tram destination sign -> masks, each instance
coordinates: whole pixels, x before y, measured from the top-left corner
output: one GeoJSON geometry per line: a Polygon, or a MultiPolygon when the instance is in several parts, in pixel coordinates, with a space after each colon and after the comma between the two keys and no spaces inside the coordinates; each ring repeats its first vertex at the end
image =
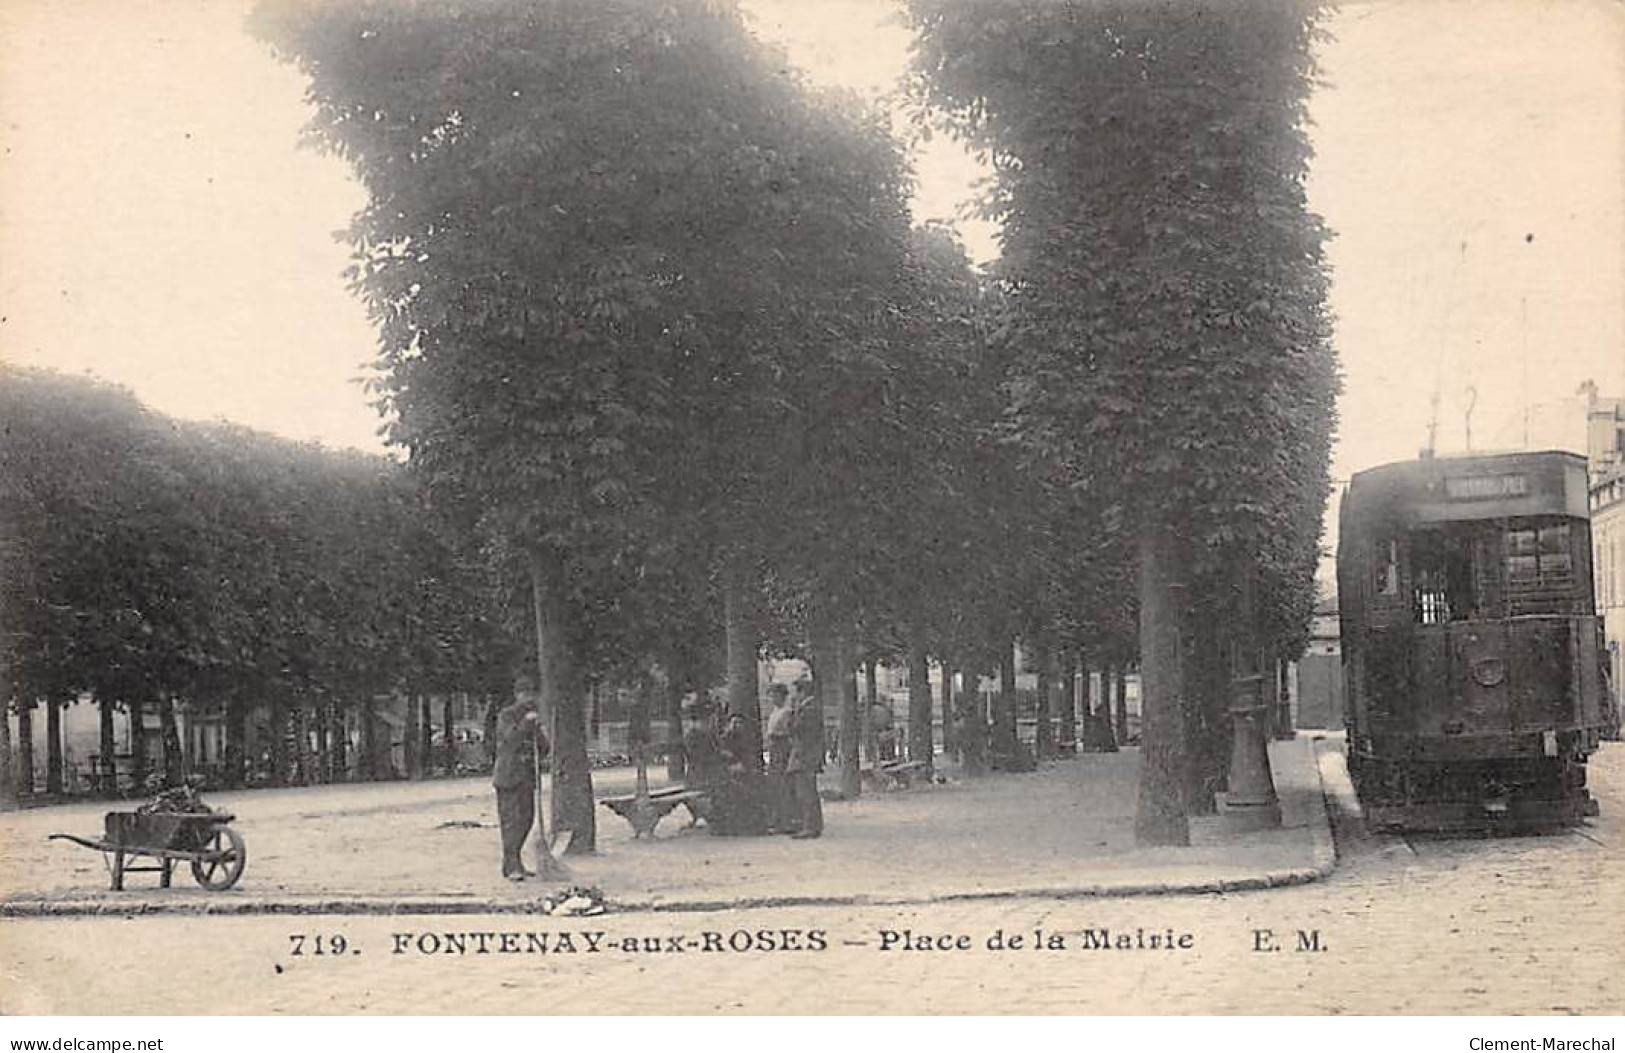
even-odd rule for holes
{"type": "Polygon", "coordinates": [[[1452,500],[1485,500],[1526,496],[1529,492],[1529,480],[1525,474],[1500,474],[1492,475],[1446,477],[1444,481],[1446,497],[1452,500]]]}

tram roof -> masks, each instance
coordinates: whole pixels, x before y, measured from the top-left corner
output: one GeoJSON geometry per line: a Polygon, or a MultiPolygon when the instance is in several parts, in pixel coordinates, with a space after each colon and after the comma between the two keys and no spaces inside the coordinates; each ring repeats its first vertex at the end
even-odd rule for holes
{"type": "Polygon", "coordinates": [[[1425,458],[1376,467],[1354,474],[1342,502],[1342,517],[1346,523],[1376,522],[1425,523],[1551,515],[1587,518],[1586,458],[1568,451],[1542,451],[1425,458]]]}

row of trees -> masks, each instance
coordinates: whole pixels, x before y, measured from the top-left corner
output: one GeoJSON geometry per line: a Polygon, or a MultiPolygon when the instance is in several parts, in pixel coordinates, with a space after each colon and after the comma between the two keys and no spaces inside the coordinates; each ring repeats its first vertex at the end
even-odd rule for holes
{"type": "Polygon", "coordinates": [[[1185,843],[1187,814],[1211,811],[1224,760],[1223,715],[1232,671],[1252,672],[1301,650],[1316,565],[1338,379],[1326,309],[1325,230],[1306,207],[1304,182],[1310,150],[1303,130],[1319,7],[1295,0],[1167,5],[911,0],[922,98],[993,158],[998,177],[987,210],[1001,221],[1011,363],[1006,418],[1027,467],[1112,522],[1117,564],[1137,572],[1145,718],[1137,832],[1150,843],[1185,843]]]}
{"type": "MultiPolygon", "coordinates": [[[[480,553],[439,529],[419,490],[399,466],[385,459],[297,444],[229,425],[180,423],[150,412],[123,389],[43,371],[0,366],[0,579],[5,585],[0,653],[6,702],[20,717],[19,751],[31,781],[33,712],[42,706],[49,729],[45,790],[62,791],[61,710],[88,695],[100,708],[99,782],[114,779],[114,712],[125,711],[137,739],[145,733],[144,713],[158,713],[170,777],[181,758],[176,707],[225,712],[227,780],[241,785],[249,765],[246,722],[261,705],[269,709],[270,780],[317,776],[301,745],[314,739],[331,746],[329,764],[345,769],[345,718],[362,730],[364,772],[378,772],[370,708],[376,695],[511,692],[513,648],[480,553]]],[[[145,763],[146,748],[132,750],[138,766],[145,763]]]]}
{"type": "MultiPolygon", "coordinates": [[[[1291,2],[1154,6],[914,0],[920,101],[992,156],[998,176],[987,209],[1004,223],[1004,260],[990,281],[975,276],[949,235],[908,225],[908,170],[881,114],[799,83],[728,6],[701,2],[267,3],[256,11],[257,31],[310,78],[311,139],[350,162],[371,197],[352,225],[356,286],[382,332],[379,396],[394,441],[431,493],[527,568],[544,705],[557,721],[562,769],[554,816],[580,851],[593,847],[591,788],[581,731],[584,681],[694,668],[696,629],[722,622],[731,707],[755,721],[755,659],[764,647],[806,654],[841,721],[842,788],[858,792],[855,661],[882,655],[1013,677],[1012,641],[1023,638],[1054,685],[1062,654],[1142,655],[1149,692],[1140,834],[1150,841],[1182,841],[1185,811],[1209,809],[1220,768],[1226,641],[1201,626],[1245,625],[1245,654],[1290,648],[1303,632],[1323,499],[1336,372],[1327,345],[1320,227],[1303,205],[1303,119],[1315,9],[1291,2]]],[[[1020,758],[1007,689],[989,725],[967,712],[963,746],[971,764],[1020,758]]],[[[915,710],[931,703],[917,674],[915,710]]]]}
{"type": "MultiPolygon", "coordinates": [[[[1003,223],[1003,259],[992,274],[978,275],[948,232],[909,225],[909,172],[884,114],[799,83],[728,6],[695,0],[264,2],[255,30],[310,77],[311,139],[350,162],[371,199],[353,221],[354,283],[382,334],[376,395],[414,486],[387,490],[400,507],[432,506],[459,539],[446,559],[478,559],[499,594],[524,595],[544,710],[556,730],[555,820],[579,852],[595,844],[585,700],[593,683],[664,684],[670,698],[724,676],[732,709],[756,720],[756,658],[765,651],[809,657],[828,708],[840,711],[842,789],[858,793],[858,665],[886,659],[911,666],[911,730],[930,734],[927,665],[1002,678],[990,712],[957,698],[949,726],[970,770],[1027,762],[1016,735],[1014,643],[1037,659],[1042,753],[1071,668],[1142,663],[1146,691],[1140,836],[1176,844],[1222,780],[1222,729],[1231,673],[1300,646],[1311,596],[1337,375],[1328,344],[1320,226],[1303,205],[1303,117],[1316,10],[1288,0],[1170,7],[912,0],[921,119],[942,121],[989,153],[996,173],[986,209],[1003,223]]],[[[153,699],[207,669],[227,691],[272,679],[294,693],[404,653],[460,654],[452,637],[336,626],[330,660],[286,646],[255,662],[213,642],[193,654],[179,640],[236,640],[252,631],[219,614],[224,630],[171,634],[142,670],[153,699]]],[[[245,566],[243,582],[296,615],[271,638],[298,639],[298,618],[326,618],[322,589],[348,581],[338,563],[391,535],[384,515],[365,528],[361,502],[285,553],[290,585],[245,566]]],[[[241,534],[263,547],[299,496],[255,459],[241,534]]],[[[388,583],[345,583],[350,608],[410,627],[388,583]]],[[[176,603],[177,618],[259,607],[216,602],[210,576],[176,603]]],[[[134,566],[173,550],[184,530],[148,538],[134,566]]],[[[440,556],[408,556],[404,581],[440,556]]],[[[68,691],[30,672],[42,698],[68,691]]],[[[464,608],[459,632],[483,623],[464,608]]]]}

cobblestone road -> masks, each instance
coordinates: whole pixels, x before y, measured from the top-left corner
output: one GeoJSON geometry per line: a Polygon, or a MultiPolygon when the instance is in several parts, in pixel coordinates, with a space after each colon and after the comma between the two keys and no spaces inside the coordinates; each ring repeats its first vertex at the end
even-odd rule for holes
{"type": "Polygon", "coordinates": [[[1613,742],[1594,759],[1591,779],[1604,813],[1583,830],[1543,837],[1428,841],[1365,836],[1356,818],[1338,817],[1340,867],[1325,883],[1257,893],[1094,900],[990,900],[917,907],[794,908],[573,919],[514,917],[292,917],[15,920],[0,934],[0,1010],[7,1012],[256,1013],[753,1012],[1361,1013],[1621,1013],[1625,1005],[1625,746],[1613,742]],[[1122,936],[1190,943],[1186,949],[1091,949],[1085,931],[1122,936]],[[881,949],[888,930],[965,948],[945,950],[881,949]],[[1059,936],[1066,949],[1033,949],[1033,930],[1059,936]],[[989,949],[989,938],[999,933],[1024,937],[1019,949],[989,949]],[[820,949],[765,950],[768,942],[820,949]]]}

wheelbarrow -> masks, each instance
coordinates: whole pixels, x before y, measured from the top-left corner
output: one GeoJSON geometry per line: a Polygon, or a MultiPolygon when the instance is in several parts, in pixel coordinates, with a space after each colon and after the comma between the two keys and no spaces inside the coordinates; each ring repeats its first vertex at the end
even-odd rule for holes
{"type": "Polygon", "coordinates": [[[221,812],[184,812],[142,811],[105,813],[103,838],[88,838],[70,834],[50,834],[48,839],[66,840],[100,852],[111,876],[111,890],[123,891],[125,874],[133,872],[159,872],[161,887],[170,888],[174,868],[182,861],[188,862],[196,882],[205,889],[216,892],[231,888],[240,878],[246,864],[245,840],[228,825],[236,816],[221,812]],[[153,861],[152,865],[135,866],[131,861],[146,858],[153,861]]]}

